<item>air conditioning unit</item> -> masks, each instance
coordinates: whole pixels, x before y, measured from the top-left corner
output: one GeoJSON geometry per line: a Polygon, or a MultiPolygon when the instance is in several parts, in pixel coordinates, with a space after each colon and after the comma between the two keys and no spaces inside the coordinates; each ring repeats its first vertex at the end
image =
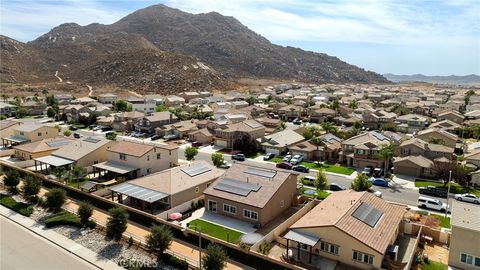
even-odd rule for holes
{"type": "Polygon", "coordinates": [[[398,257],[398,252],[399,246],[397,245],[389,245],[387,249],[386,255],[390,257],[392,260],[397,261],[398,257]]]}

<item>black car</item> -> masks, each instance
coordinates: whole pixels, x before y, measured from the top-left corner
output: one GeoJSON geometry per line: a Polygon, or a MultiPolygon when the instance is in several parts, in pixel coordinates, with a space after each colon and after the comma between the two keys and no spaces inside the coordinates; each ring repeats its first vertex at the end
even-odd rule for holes
{"type": "Polygon", "coordinates": [[[78,130],[78,128],[72,125],[70,125],[69,128],[69,130],[74,131],[78,130]]]}
{"type": "Polygon", "coordinates": [[[263,160],[266,161],[272,159],[275,155],[272,153],[267,153],[263,156],[263,160]]]}
{"type": "Polygon", "coordinates": [[[340,185],[335,183],[331,183],[330,186],[329,190],[330,189],[332,191],[340,191],[345,190],[345,187],[344,187],[340,185]]]}
{"type": "Polygon", "coordinates": [[[77,139],[81,138],[81,135],[79,133],[75,133],[73,134],[74,138],[78,138],[77,139]]]}
{"type": "Polygon", "coordinates": [[[154,135],[150,137],[152,138],[151,139],[152,141],[157,140],[163,137],[159,135],[154,135]]]}
{"type": "Polygon", "coordinates": [[[293,166],[292,170],[300,172],[308,173],[309,172],[309,168],[302,165],[296,165],[298,166],[293,166]]]}
{"type": "Polygon", "coordinates": [[[235,160],[241,161],[245,161],[246,158],[244,154],[234,154],[233,156],[232,154],[232,159],[235,160]]]}
{"type": "Polygon", "coordinates": [[[113,128],[108,126],[104,127],[102,127],[101,130],[102,132],[109,131],[113,130],[113,128]]]}
{"type": "Polygon", "coordinates": [[[421,194],[433,196],[444,198],[447,198],[447,190],[432,186],[428,186],[426,187],[420,187],[419,189],[419,193],[421,194]]]}

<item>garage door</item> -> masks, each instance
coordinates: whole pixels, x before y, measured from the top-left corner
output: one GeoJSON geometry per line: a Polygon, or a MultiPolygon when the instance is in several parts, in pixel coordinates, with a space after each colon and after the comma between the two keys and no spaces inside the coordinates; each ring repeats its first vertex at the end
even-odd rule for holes
{"type": "Polygon", "coordinates": [[[266,153],[273,153],[275,155],[280,155],[280,151],[277,149],[271,148],[267,148],[265,149],[266,153]]]}
{"type": "Polygon", "coordinates": [[[416,176],[418,177],[419,175],[417,174],[419,174],[417,169],[405,166],[394,166],[394,173],[397,174],[403,175],[416,176]]]}
{"type": "Polygon", "coordinates": [[[227,141],[225,140],[218,140],[218,138],[215,142],[216,145],[222,147],[227,147],[227,141]]]}

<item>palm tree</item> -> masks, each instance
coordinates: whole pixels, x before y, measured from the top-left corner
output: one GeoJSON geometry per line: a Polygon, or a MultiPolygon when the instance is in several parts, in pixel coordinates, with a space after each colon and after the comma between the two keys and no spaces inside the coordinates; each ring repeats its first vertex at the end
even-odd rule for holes
{"type": "Polygon", "coordinates": [[[42,90],[42,93],[45,97],[45,101],[47,97],[47,95],[49,92],[47,88],[45,88],[42,90]]]}
{"type": "Polygon", "coordinates": [[[84,173],[83,168],[79,166],[75,165],[72,169],[71,172],[72,176],[76,179],[77,183],[77,188],[80,188],[79,183],[80,183],[79,179],[83,177],[84,173]]]}
{"type": "Polygon", "coordinates": [[[480,137],[480,124],[477,124],[475,125],[472,127],[471,127],[473,135],[473,136],[477,138],[478,141],[480,137]]]}
{"type": "Polygon", "coordinates": [[[324,129],[326,133],[330,133],[335,134],[337,133],[337,127],[334,126],[333,123],[329,122],[323,122],[321,125],[322,129],[324,129]]]}
{"type": "Polygon", "coordinates": [[[380,159],[384,160],[385,165],[384,170],[385,176],[387,173],[387,168],[388,170],[390,160],[394,157],[396,149],[397,149],[398,145],[394,144],[387,144],[389,145],[384,145],[380,148],[376,154],[376,156],[379,160],[380,159]]]}

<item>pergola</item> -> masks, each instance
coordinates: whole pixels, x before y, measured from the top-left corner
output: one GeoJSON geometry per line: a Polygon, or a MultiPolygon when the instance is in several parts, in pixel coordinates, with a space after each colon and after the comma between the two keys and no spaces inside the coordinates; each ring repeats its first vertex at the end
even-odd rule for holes
{"type": "Polygon", "coordinates": [[[30,140],[23,137],[17,136],[14,135],[6,138],[2,138],[2,143],[4,148],[5,147],[9,145],[18,145],[24,143],[31,141],[30,140]]]}
{"type": "Polygon", "coordinates": [[[57,168],[73,164],[74,162],[75,161],[71,160],[60,157],[49,155],[50,156],[39,157],[41,158],[34,159],[35,167],[35,171],[38,171],[38,166],[40,166],[40,171],[43,172],[43,165],[46,165],[45,172],[47,172],[50,165],[57,168]]]}
{"type": "Polygon", "coordinates": [[[288,256],[289,245],[289,241],[293,241],[297,242],[297,260],[300,260],[300,244],[308,245],[309,249],[309,263],[313,262],[312,261],[312,247],[316,245],[320,239],[320,237],[302,232],[295,230],[290,230],[286,233],[284,237],[287,241],[286,250],[287,250],[287,254],[288,256]]]}
{"type": "Polygon", "coordinates": [[[124,175],[129,173],[134,172],[133,178],[134,177],[136,177],[136,171],[140,168],[127,165],[109,161],[106,161],[101,163],[95,164],[93,166],[93,173],[95,178],[97,172],[97,170],[100,176],[102,171],[105,171],[112,172],[119,175],[124,175]]]}
{"type": "Polygon", "coordinates": [[[133,200],[140,201],[141,210],[145,209],[144,208],[144,204],[147,204],[153,214],[153,210],[156,203],[169,196],[168,194],[128,183],[121,183],[123,184],[116,185],[108,188],[112,193],[112,202],[115,197],[115,193],[117,193],[118,202],[123,204],[123,195],[124,195],[130,198],[130,206],[134,205],[133,204],[133,200]]]}

